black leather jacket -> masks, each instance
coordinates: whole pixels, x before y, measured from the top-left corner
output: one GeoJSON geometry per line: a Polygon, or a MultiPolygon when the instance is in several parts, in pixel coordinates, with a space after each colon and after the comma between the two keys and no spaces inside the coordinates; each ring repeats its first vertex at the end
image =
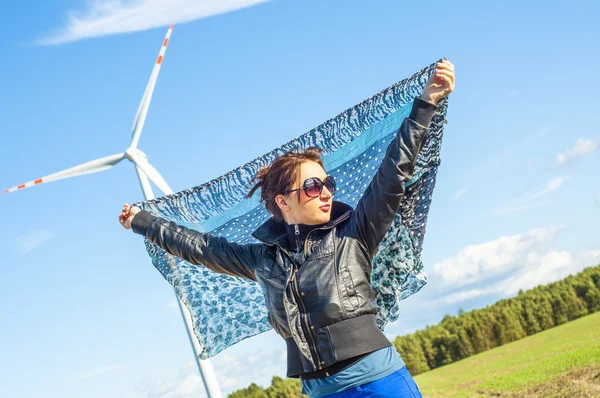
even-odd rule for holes
{"type": "Polygon", "coordinates": [[[305,262],[298,267],[290,256],[285,224],[271,219],[258,228],[252,235],[261,243],[242,245],[229,242],[225,239],[189,229],[142,211],[135,216],[132,223],[133,230],[170,253],[194,264],[201,264],[214,271],[257,281],[263,288],[271,326],[286,340],[288,356],[288,376],[293,377],[329,369],[333,365],[390,345],[389,341],[376,325],[375,318],[377,311],[375,295],[370,285],[371,263],[379,245],[398,212],[404,192],[403,183],[411,179],[417,155],[427,139],[429,124],[437,107],[416,97],[410,116],[404,120],[395,138],[390,144],[378,171],[355,209],[341,202],[333,202],[331,221],[307,233],[304,245],[305,262]]]}

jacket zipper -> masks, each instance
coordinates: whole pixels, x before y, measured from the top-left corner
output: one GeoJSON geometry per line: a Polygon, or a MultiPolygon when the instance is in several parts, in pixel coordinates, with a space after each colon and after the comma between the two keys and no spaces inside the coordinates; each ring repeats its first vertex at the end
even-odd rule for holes
{"type": "MultiPolygon", "coordinates": [[[[306,329],[305,333],[310,337],[312,345],[314,348],[314,353],[311,348],[311,352],[313,352],[313,356],[317,358],[316,365],[317,370],[323,369],[322,368],[320,359],[316,345],[316,339],[312,332],[312,328],[309,323],[308,316],[305,305],[300,296],[299,289],[297,283],[297,279],[295,274],[297,273],[297,268],[296,268],[292,277],[293,282],[292,286],[295,288],[295,293],[297,297],[298,302],[302,304],[302,308],[305,313],[301,312],[301,320],[304,320],[306,329]]],[[[331,229],[340,222],[349,217],[347,216],[339,219],[334,226],[317,228],[310,231],[307,235],[305,239],[303,250],[304,250],[304,257],[307,258],[308,257],[307,246],[310,242],[309,238],[312,232],[316,230],[322,230],[331,229]]]]}
{"type": "Polygon", "coordinates": [[[313,356],[313,362],[316,358],[315,364],[317,370],[321,369],[321,363],[320,359],[316,345],[316,340],[312,332],[312,329],[309,323],[308,316],[304,302],[302,300],[299,290],[296,277],[297,269],[295,267],[294,273],[291,280],[292,284],[293,291],[299,304],[301,305],[301,309],[300,313],[301,323],[303,325],[304,333],[310,338],[311,346],[309,346],[310,351],[313,356]]]}
{"type": "MultiPolygon", "coordinates": [[[[298,270],[293,260],[294,268],[291,276],[288,280],[288,283],[292,282],[292,292],[304,312],[300,311],[300,319],[304,334],[310,338],[312,346],[309,346],[310,351],[313,356],[313,363],[315,358],[317,359],[316,363],[316,369],[318,370],[322,369],[320,359],[316,345],[316,340],[312,332],[312,329],[309,323],[308,316],[304,302],[302,300],[297,283],[296,274],[298,270]]],[[[305,258],[307,257],[307,242],[309,242],[309,237],[312,232],[316,230],[324,230],[332,228],[349,217],[347,214],[345,216],[338,219],[335,224],[328,226],[314,229],[307,234],[303,247],[305,258]]],[[[291,259],[290,254],[282,246],[275,244],[270,245],[276,245],[291,259]]],[[[295,227],[295,234],[299,236],[299,231],[297,225],[295,227]]],[[[286,299],[284,293],[284,300],[288,300],[286,299]]]]}
{"type": "MultiPolygon", "coordinates": [[[[311,342],[314,347],[314,350],[309,346],[310,351],[313,356],[313,363],[316,355],[317,360],[316,365],[318,371],[320,368],[320,359],[317,352],[315,339],[311,332],[310,333],[311,329],[306,315],[301,311],[300,314],[300,318],[303,331],[305,335],[310,337],[311,342]]],[[[295,263],[292,261],[294,265],[293,271],[287,283],[291,283],[292,288],[292,292],[298,302],[302,308],[302,310],[306,311],[306,308],[300,296],[296,277],[297,269],[295,263]]],[[[279,246],[280,250],[282,250],[287,256],[291,258],[290,254],[283,248],[279,246]]],[[[287,301],[284,291],[284,301],[288,302],[287,301]]]]}
{"type": "MultiPolygon", "coordinates": [[[[316,345],[316,339],[313,334],[309,321],[306,307],[301,297],[297,281],[297,275],[298,269],[296,264],[294,267],[294,273],[292,277],[292,285],[294,293],[298,302],[301,306],[300,316],[305,335],[309,337],[311,345],[309,348],[313,357],[317,370],[320,369],[321,364],[316,345]]],[[[298,225],[294,225],[295,230],[297,250],[300,250],[299,234],[300,234],[298,225]]],[[[305,239],[303,251],[304,251],[304,257],[307,258],[306,249],[306,243],[309,239],[305,239]]]]}

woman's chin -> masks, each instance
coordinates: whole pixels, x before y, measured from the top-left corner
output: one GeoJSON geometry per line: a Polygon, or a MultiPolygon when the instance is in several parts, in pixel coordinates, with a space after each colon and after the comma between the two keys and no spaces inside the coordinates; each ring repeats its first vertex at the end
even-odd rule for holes
{"type": "Polygon", "coordinates": [[[313,213],[310,218],[306,218],[304,222],[300,221],[299,223],[307,225],[314,225],[323,224],[329,222],[331,218],[331,213],[330,211],[326,212],[322,212],[319,208],[318,213],[313,213]]]}
{"type": "Polygon", "coordinates": [[[331,217],[331,213],[329,212],[320,215],[318,223],[320,224],[322,223],[326,223],[330,221],[331,217]]]}

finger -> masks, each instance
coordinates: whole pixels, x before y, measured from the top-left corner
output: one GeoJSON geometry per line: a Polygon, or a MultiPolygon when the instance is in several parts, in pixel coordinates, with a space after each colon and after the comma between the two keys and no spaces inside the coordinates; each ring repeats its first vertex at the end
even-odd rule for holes
{"type": "Polygon", "coordinates": [[[438,79],[447,79],[453,83],[454,83],[454,75],[450,75],[446,73],[437,73],[435,76],[438,81],[440,80],[438,79]]]}
{"type": "Polygon", "coordinates": [[[438,62],[438,65],[441,65],[453,68],[455,66],[452,63],[447,60],[442,60],[444,61],[438,62]]]}
{"type": "Polygon", "coordinates": [[[442,75],[441,74],[441,78],[447,83],[447,87],[450,88],[452,88],[454,84],[453,83],[452,78],[451,80],[448,76],[442,75]]]}
{"type": "Polygon", "coordinates": [[[450,64],[444,63],[438,63],[437,66],[437,70],[449,70],[454,71],[454,66],[450,64]]]}
{"type": "Polygon", "coordinates": [[[436,76],[446,76],[454,80],[455,75],[453,71],[452,71],[438,70],[440,71],[436,71],[436,76]]]}

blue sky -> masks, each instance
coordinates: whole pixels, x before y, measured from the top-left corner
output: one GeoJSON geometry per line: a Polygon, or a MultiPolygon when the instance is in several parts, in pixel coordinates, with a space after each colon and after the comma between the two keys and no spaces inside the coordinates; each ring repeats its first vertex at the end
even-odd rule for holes
{"type": "MultiPolygon", "coordinates": [[[[3,13],[0,112],[1,127],[0,190],[94,159],[123,151],[130,144],[131,124],[169,22],[176,22],[139,146],[175,191],[201,184],[292,139],[445,55],[456,65],[456,90],[451,97],[438,180],[429,218],[423,258],[430,282],[421,292],[405,301],[400,320],[386,328],[390,338],[437,322],[445,315],[483,306],[527,288],[561,278],[600,261],[600,181],[600,129],[596,123],[600,29],[595,20],[600,8],[593,2],[496,2],[484,8],[480,2],[316,1],[271,1],[234,11],[253,1],[142,0],[134,2],[73,0],[58,3],[22,1],[3,13]]],[[[172,290],[150,263],[141,238],[122,229],[116,220],[122,204],[143,199],[133,166],[125,162],[106,172],[56,182],[0,196],[0,311],[3,321],[0,331],[0,397],[200,397],[204,395],[172,290]]],[[[234,346],[212,360],[225,393],[255,381],[267,385],[272,376],[285,374],[283,344],[274,333],[267,333],[234,346]]]]}

